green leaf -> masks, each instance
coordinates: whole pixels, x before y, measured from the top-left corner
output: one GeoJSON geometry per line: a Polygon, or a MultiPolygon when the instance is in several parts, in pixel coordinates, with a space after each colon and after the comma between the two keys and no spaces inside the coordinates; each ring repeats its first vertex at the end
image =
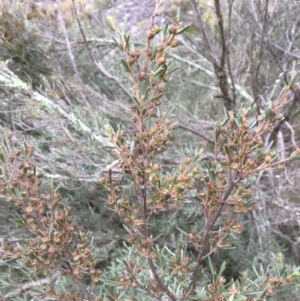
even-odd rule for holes
{"type": "Polygon", "coordinates": [[[135,104],[137,108],[138,114],[140,113],[140,105],[136,97],[133,96],[132,99],[135,104]]]}
{"type": "Polygon", "coordinates": [[[224,271],[226,267],[226,262],[223,262],[220,269],[218,274],[217,277],[216,281],[218,282],[224,271]]]}
{"type": "Polygon", "coordinates": [[[135,143],[133,139],[130,144],[130,153],[132,154],[134,150],[135,143]]]}
{"type": "Polygon", "coordinates": [[[188,299],[189,297],[189,300],[203,300],[199,298],[203,297],[204,296],[198,295],[189,295],[188,299]]]}
{"type": "Polygon", "coordinates": [[[151,62],[149,66],[149,71],[153,71],[155,68],[155,62],[151,62]]]}
{"type": "Polygon", "coordinates": [[[166,67],[164,66],[160,66],[160,67],[156,69],[154,76],[155,77],[156,77],[164,73],[165,73],[166,69],[166,67]]]}
{"type": "Polygon", "coordinates": [[[251,129],[257,126],[257,121],[258,120],[254,119],[249,123],[249,129],[251,129]]]}
{"type": "Polygon", "coordinates": [[[5,158],[3,153],[0,153],[0,160],[3,164],[5,162],[5,158]]]}
{"type": "Polygon", "coordinates": [[[117,46],[121,49],[121,47],[119,39],[113,36],[112,37],[112,38],[117,46]]]}
{"type": "Polygon", "coordinates": [[[146,96],[147,90],[147,82],[144,80],[143,80],[140,85],[140,95],[142,95],[146,96]]]}
{"type": "Polygon", "coordinates": [[[172,112],[174,110],[174,106],[170,106],[165,113],[164,118],[164,120],[166,120],[172,112]]]}
{"type": "Polygon", "coordinates": [[[123,59],[121,59],[121,62],[124,67],[126,72],[131,73],[130,67],[128,66],[127,62],[123,59]]]}
{"type": "Polygon", "coordinates": [[[259,299],[264,297],[267,293],[269,289],[270,286],[268,284],[263,291],[259,294],[258,294],[257,298],[259,299]]]}
{"type": "Polygon", "coordinates": [[[215,170],[211,168],[211,162],[209,161],[205,161],[204,164],[211,179],[215,181],[215,170]]]}
{"type": "Polygon", "coordinates": [[[294,156],[293,156],[287,159],[291,162],[292,161],[300,160],[298,159],[300,159],[300,155],[296,155],[294,156]]]}
{"type": "Polygon", "coordinates": [[[170,71],[166,73],[168,75],[178,70],[179,68],[180,70],[180,67],[176,67],[170,71]]]}
{"type": "Polygon", "coordinates": [[[142,111],[142,116],[145,116],[147,112],[147,109],[145,107],[142,111]]]}
{"type": "Polygon", "coordinates": [[[157,52],[157,45],[155,45],[152,51],[151,58],[151,60],[154,60],[156,56],[157,52]]]}
{"type": "Polygon", "coordinates": [[[103,124],[105,125],[103,126],[105,131],[106,131],[107,135],[110,136],[111,136],[111,135],[114,131],[114,130],[110,124],[109,123],[105,123],[107,124],[103,124]]]}
{"type": "Polygon", "coordinates": [[[300,276],[300,272],[295,270],[291,275],[292,278],[299,278],[300,276]]]}
{"type": "Polygon", "coordinates": [[[288,86],[289,89],[292,89],[293,88],[297,78],[298,78],[298,76],[299,72],[298,71],[289,83],[288,86]]]}
{"type": "Polygon", "coordinates": [[[151,98],[151,102],[152,101],[156,100],[162,97],[165,93],[164,92],[159,94],[154,98],[151,98]]]}
{"type": "Polygon", "coordinates": [[[181,229],[182,228],[176,227],[178,231],[185,235],[185,236],[189,234],[188,233],[181,229]]]}
{"type": "Polygon", "coordinates": [[[215,276],[216,274],[216,272],[213,266],[212,261],[210,257],[208,257],[209,268],[210,268],[212,276],[213,276],[213,282],[217,281],[216,280],[215,276]]]}
{"type": "Polygon", "coordinates": [[[215,142],[218,142],[218,140],[219,142],[220,132],[217,128],[215,131],[215,142]]]}
{"type": "Polygon", "coordinates": [[[180,7],[177,8],[177,13],[175,17],[175,22],[178,23],[180,22],[180,7]]]}
{"type": "Polygon", "coordinates": [[[124,225],[123,223],[123,227],[127,233],[128,232],[131,236],[132,232],[125,224],[124,225]]]}
{"type": "Polygon", "coordinates": [[[164,246],[164,248],[169,254],[170,252],[170,255],[175,257],[176,254],[171,251],[167,246],[164,246]]]}
{"type": "Polygon", "coordinates": [[[266,111],[265,116],[264,120],[265,118],[265,121],[268,120],[271,114],[271,108],[268,108],[266,111]]]}
{"type": "Polygon", "coordinates": [[[128,36],[125,34],[124,33],[125,44],[126,42],[125,47],[125,49],[128,49],[129,51],[130,47],[130,42],[129,44],[130,38],[130,33],[128,36]]]}
{"type": "Polygon", "coordinates": [[[230,115],[229,117],[229,113],[228,110],[224,107],[225,120],[227,120],[224,124],[225,125],[226,124],[228,120],[227,119],[229,119],[230,115]]]}
{"type": "Polygon", "coordinates": [[[109,16],[105,19],[105,22],[114,32],[115,30],[114,18],[110,16],[109,16]]]}
{"type": "Polygon", "coordinates": [[[14,222],[20,225],[25,225],[26,223],[24,219],[20,214],[16,213],[14,215],[14,222]]]}
{"type": "Polygon", "coordinates": [[[285,274],[287,267],[285,266],[280,270],[279,275],[283,277],[285,276],[285,274]]]}
{"type": "Polygon", "coordinates": [[[234,301],[248,300],[247,299],[247,297],[243,295],[238,295],[240,296],[236,296],[234,299],[234,301]]]}
{"type": "Polygon", "coordinates": [[[203,151],[203,148],[200,149],[195,149],[195,154],[193,161],[194,165],[203,160],[204,159],[202,155],[203,151]],[[197,150],[197,153],[196,151],[197,150]]]}
{"type": "Polygon", "coordinates": [[[168,24],[166,24],[163,31],[163,35],[164,39],[167,37],[168,31],[168,24]]]}
{"type": "Polygon", "coordinates": [[[178,30],[176,33],[176,35],[180,34],[184,32],[190,28],[190,24],[189,26],[187,26],[178,30]]]}
{"type": "Polygon", "coordinates": [[[228,145],[225,145],[224,147],[225,149],[225,153],[228,154],[226,155],[230,157],[230,151],[228,145]]]}

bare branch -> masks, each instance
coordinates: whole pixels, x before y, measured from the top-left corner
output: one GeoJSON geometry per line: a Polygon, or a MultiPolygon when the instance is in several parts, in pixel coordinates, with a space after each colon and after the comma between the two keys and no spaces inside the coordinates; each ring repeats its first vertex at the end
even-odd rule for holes
{"type": "Polygon", "coordinates": [[[112,80],[118,85],[129,98],[131,98],[131,94],[125,87],[116,77],[112,75],[106,70],[101,62],[97,62],[94,57],[88,43],[80,21],[78,17],[77,10],[75,4],[75,0],[72,0],[75,17],[79,28],[88,52],[91,59],[94,64],[103,75],[112,80]]]}

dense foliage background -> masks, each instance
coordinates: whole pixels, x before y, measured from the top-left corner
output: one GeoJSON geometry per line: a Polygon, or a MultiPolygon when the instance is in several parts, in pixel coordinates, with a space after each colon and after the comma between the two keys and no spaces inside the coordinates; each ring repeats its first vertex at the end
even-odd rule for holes
{"type": "MultiPolygon", "coordinates": [[[[111,36],[111,32],[104,22],[105,17],[115,13],[121,25],[131,32],[132,42],[139,46],[145,42],[148,23],[155,1],[114,1],[76,2],[80,24],[75,20],[72,4],[65,0],[57,4],[46,1],[35,3],[28,1],[11,5],[3,1],[0,18],[0,130],[3,136],[12,131],[15,144],[21,147],[25,141],[35,146],[34,161],[47,179],[42,189],[49,190],[54,183],[62,195],[65,202],[73,207],[77,222],[83,229],[91,231],[98,265],[104,272],[102,277],[107,280],[107,287],[98,287],[102,294],[109,294],[114,284],[109,280],[115,272],[123,268],[121,258],[129,252],[128,236],[116,214],[107,208],[107,192],[98,182],[100,171],[113,160],[105,141],[106,136],[104,126],[108,120],[115,128],[130,128],[130,83],[120,64],[121,54],[111,36]]],[[[260,0],[222,1],[219,12],[212,1],[167,0],[162,7],[157,24],[171,23],[179,5],[183,21],[192,26],[179,40],[180,45],[171,55],[173,68],[180,67],[173,75],[165,96],[165,107],[173,121],[179,125],[166,152],[161,157],[162,166],[170,171],[179,164],[182,157],[191,153],[195,147],[202,147],[207,157],[211,157],[214,145],[212,121],[222,117],[225,108],[232,110],[251,107],[253,116],[261,114],[270,101],[274,101],[291,77],[291,71],[299,71],[300,48],[300,4],[295,1],[260,0]]],[[[227,261],[226,278],[238,278],[246,268],[262,269],[267,273],[277,267],[289,269],[299,265],[299,183],[300,177],[298,161],[288,165],[284,173],[263,172],[249,180],[255,191],[255,197],[260,209],[243,217],[245,226],[242,234],[234,243],[235,248],[216,253],[212,259],[216,267],[227,261]]],[[[16,261],[0,261],[0,300],[34,300],[35,290],[20,289],[26,284],[36,289],[52,281],[57,281],[58,274],[48,278],[30,273],[16,261]]],[[[265,136],[265,146],[278,146],[281,159],[285,158],[299,145],[300,89],[297,85],[288,95],[290,102],[283,113],[286,119],[276,123],[273,132],[265,136]]],[[[177,228],[184,230],[191,224],[200,227],[203,223],[202,213],[190,197],[185,208],[158,213],[152,225],[154,234],[164,236],[164,244],[171,248],[180,233],[177,228]]],[[[12,221],[15,211],[14,207],[0,198],[0,243],[16,245],[25,237],[22,229],[12,221]]],[[[292,290],[279,292],[272,300],[299,300],[299,287],[295,286],[292,290]]],[[[67,289],[70,284],[65,280],[60,282],[62,290],[67,289]]]]}

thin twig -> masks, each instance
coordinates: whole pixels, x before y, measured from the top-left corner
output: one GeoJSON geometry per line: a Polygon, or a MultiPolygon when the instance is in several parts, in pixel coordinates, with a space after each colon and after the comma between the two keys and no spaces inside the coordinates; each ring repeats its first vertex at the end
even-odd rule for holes
{"type": "Polygon", "coordinates": [[[101,73],[109,79],[113,80],[123,91],[131,100],[131,94],[116,77],[112,75],[108,72],[100,61],[98,63],[95,59],[90,48],[88,43],[80,21],[78,17],[77,10],[75,6],[75,0],[72,0],[75,17],[76,20],[82,36],[87,50],[91,59],[94,64],[98,69],[101,73]]]}
{"type": "MultiPolygon", "coordinates": [[[[63,15],[59,7],[59,5],[57,5],[58,11],[58,19],[62,27],[64,33],[66,44],[68,51],[69,57],[73,66],[73,68],[76,74],[78,80],[84,92],[85,92],[85,86],[82,80],[78,70],[77,67],[71,48],[70,42],[68,37],[68,33],[66,28],[64,18],[63,20],[63,15]]],[[[87,94],[88,93],[84,93],[85,97],[87,94]]]]}
{"type": "Polygon", "coordinates": [[[185,129],[186,130],[200,137],[210,143],[214,145],[216,143],[208,137],[204,135],[198,131],[188,127],[182,124],[178,124],[179,128],[185,129]]]}

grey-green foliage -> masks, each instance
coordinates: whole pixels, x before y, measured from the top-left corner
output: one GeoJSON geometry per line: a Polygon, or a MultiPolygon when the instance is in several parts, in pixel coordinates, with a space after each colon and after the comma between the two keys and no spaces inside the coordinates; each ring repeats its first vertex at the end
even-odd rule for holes
{"type": "MultiPolygon", "coordinates": [[[[24,136],[35,144],[37,149],[37,160],[41,169],[45,170],[50,182],[54,178],[65,198],[74,208],[78,221],[84,228],[93,230],[95,237],[96,251],[99,252],[99,264],[104,271],[103,280],[107,279],[106,285],[98,287],[101,294],[109,295],[111,291],[118,290],[115,280],[116,270],[122,272],[124,265],[122,258],[129,258],[130,248],[127,243],[128,238],[117,217],[105,207],[107,195],[97,183],[97,177],[100,169],[110,160],[109,149],[102,145],[100,137],[105,135],[102,129],[106,119],[111,120],[115,127],[129,124],[127,110],[129,101],[116,82],[104,76],[92,63],[76,24],[68,29],[72,50],[85,90],[74,76],[74,71],[66,45],[64,34],[55,27],[43,28],[45,36],[37,35],[37,27],[40,23],[23,22],[10,14],[3,14],[0,19],[1,31],[5,33],[9,44],[1,44],[1,59],[8,62],[7,66],[27,85],[25,90],[32,85],[34,91],[25,91],[16,86],[10,87],[5,82],[1,81],[1,126],[14,130],[20,146],[24,136]],[[51,109],[33,97],[41,92],[41,100],[51,101],[56,109],[51,109]],[[29,125],[25,122],[28,118],[32,121],[29,125]],[[94,136],[100,139],[90,139],[94,136]]],[[[259,52],[261,27],[256,27],[256,10],[248,3],[242,5],[235,3],[235,8],[240,17],[234,20],[231,56],[236,81],[237,105],[249,105],[254,101],[251,80],[251,68],[261,64],[257,82],[263,104],[277,93],[284,81],[287,70],[291,68],[293,61],[299,59],[299,39],[295,36],[293,53],[287,53],[288,38],[297,28],[297,10],[296,3],[287,5],[285,0],[268,17],[268,28],[269,50],[265,50],[260,59],[259,52]]],[[[196,122],[200,119],[207,119],[222,112],[222,100],[214,97],[218,92],[212,66],[190,41],[183,38],[178,53],[172,55],[174,67],[180,66],[181,70],[171,81],[166,97],[174,108],[171,117],[190,127],[195,126],[195,131],[206,131],[208,138],[212,128],[204,122],[196,122]]],[[[234,240],[237,250],[229,250],[223,255],[217,255],[214,260],[218,269],[225,259],[227,263],[228,278],[238,277],[245,267],[253,263],[258,270],[262,260],[267,271],[270,246],[256,247],[256,241],[269,234],[251,231],[260,223],[275,222],[268,218],[248,216],[249,221],[245,222],[245,230],[239,242],[234,240]]],[[[101,61],[108,72],[118,78],[120,82],[130,89],[129,83],[119,65],[119,52],[101,21],[93,20],[89,23],[83,23],[88,42],[96,61],[101,61]]],[[[174,245],[172,234],[177,227],[184,230],[186,225],[203,223],[201,212],[191,204],[185,210],[158,215],[151,226],[156,234],[165,236],[165,252],[162,257],[162,262],[174,245]]],[[[211,145],[183,129],[174,134],[177,142],[171,145],[170,150],[162,159],[167,168],[172,168],[178,161],[179,155],[174,155],[175,151],[201,144],[207,151],[211,151],[211,145]]],[[[14,263],[1,263],[3,296],[9,293],[8,289],[13,275],[16,286],[23,281],[26,273],[14,263]]],[[[277,253],[287,253],[288,263],[286,269],[293,270],[293,259],[288,255],[296,253],[286,251],[294,247],[292,243],[270,234],[274,259],[277,253]]],[[[7,204],[2,202],[1,220],[5,220],[1,227],[1,234],[3,238],[9,233],[15,233],[4,217],[13,214],[13,209],[7,204]]],[[[298,289],[294,287],[291,291],[281,293],[271,300],[298,300],[298,289]]],[[[192,28],[189,34],[203,52],[204,48],[196,28],[192,28]]],[[[31,298],[21,295],[16,290],[11,297],[15,300],[26,300],[31,298]]],[[[214,47],[218,47],[218,36],[211,30],[211,38],[214,42],[214,47]]],[[[135,44],[142,43],[144,36],[134,36],[135,44]]],[[[137,300],[152,300],[140,292],[137,300]]],[[[208,269],[206,265],[203,272],[203,279],[208,269]]],[[[180,235],[175,239],[183,239],[180,235]]],[[[176,283],[169,284],[175,287],[176,283]]]]}

